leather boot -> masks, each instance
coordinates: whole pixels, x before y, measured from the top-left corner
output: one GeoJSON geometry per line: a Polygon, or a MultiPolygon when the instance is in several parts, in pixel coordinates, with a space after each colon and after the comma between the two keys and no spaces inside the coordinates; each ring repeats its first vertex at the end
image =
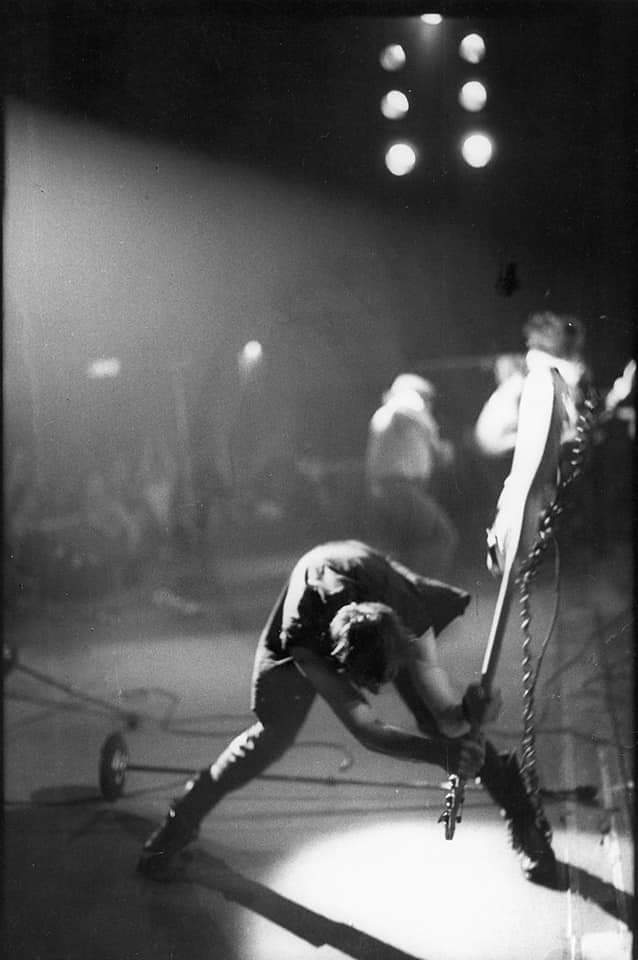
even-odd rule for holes
{"type": "Polygon", "coordinates": [[[558,866],[551,846],[552,830],[542,811],[536,809],[526,789],[515,752],[498,753],[489,740],[486,746],[486,760],[479,774],[482,784],[501,810],[502,815],[507,823],[511,844],[518,855],[524,875],[531,881],[553,887],[559,886],[558,866]]]}
{"type": "Polygon", "coordinates": [[[173,801],[162,824],[152,832],[144,844],[138,865],[138,871],[155,879],[170,879],[174,872],[180,852],[197,836],[200,822],[219,798],[219,787],[210,776],[210,768],[205,768],[199,772],[195,778],[187,783],[184,794],[173,801]]]}

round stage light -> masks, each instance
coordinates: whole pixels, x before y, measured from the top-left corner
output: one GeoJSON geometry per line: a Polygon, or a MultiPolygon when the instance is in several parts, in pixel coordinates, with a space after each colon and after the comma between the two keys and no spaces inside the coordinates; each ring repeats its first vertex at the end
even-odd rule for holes
{"type": "Polygon", "coordinates": [[[486,47],[483,39],[479,34],[473,33],[465,36],[462,40],[459,47],[459,54],[461,58],[472,64],[476,64],[480,62],[484,59],[486,52],[486,47]]]}
{"type": "Polygon", "coordinates": [[[409,174],[414,168],[416,164],[416,153],[413,147],[406,143],[395,143],[387,151],[385,157],[385,163],[389,172],[395,176],[403,176],[409,174]]]}
{"type": "Polygon", "coordinates": [[[467,110],[473,112],[478,112],[484,108],[487,100],[487,92],[485,87],[480,81],[469,81],[462,86],[459,95],[459,101],[462,107],[467,110]]]}
{"type": "Polygon", "coordinates": [[[246,343],[238,354],[238,364],[240,375],[245,379],[250,378],[254,375],[260,366],[263,356],[263,347],[258,341],[254,340],[246,343]]]}
{"type": "Polygon", "coordinates": [[[486,166],[491,160],[493,153],[493,144],[491,139],[486,135],[482,133],[475,133],[467,136],[463,141],[461,149],[462,155],[467,164],[474,168],[481,168],[486,166]]]}
{"type": "Polygon", "coordinates": [[[255,362],[261,359],[263,352],[262,345],[257,341],[252,340],[246,343],[243,348],[242,353],[244,360],[251,362],[255,362]]]}
{"type": "Polygon", "coordinates": [[[383,49],[379,58],[381,65],[384,69],[391,72],[399,70],[406,64],[406,55],[402,46],[398,44],[390,44],[383,49]]]}
{"type": "Polygon", "coordinates": [[[398,90],[391,90],[382,98],[380,108],[384,116],[389,119],[398,119],[406,115],[409,109],[409,102],[405,94],[398,90]]]}
{"type": "Polygon", "coordinates": [[[428,25],[434,26],[442,24],[443,17],[437,13],[429,13],[427,14],[423,14],[420,19],[424,23],[428,25]]]}

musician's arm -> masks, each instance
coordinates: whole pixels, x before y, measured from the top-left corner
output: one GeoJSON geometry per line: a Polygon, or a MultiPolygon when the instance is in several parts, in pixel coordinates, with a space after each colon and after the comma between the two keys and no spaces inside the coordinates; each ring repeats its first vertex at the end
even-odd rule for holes
{"type": "Polygon", "coordinates": [[[496,718],[501,707],[502,701],[500,690],[493,690],[489,694],[477,683],[470,683],[463,693],[454,685],[447,671],[440,663],[436,641],[433,631],[429,630],[410,643],[410,656],[408,662],[408,668],[421,697],[433,715],[440,730],[447,736],[452,738],[466,735],[470,730],[470,723],[477,724],[488,722],[496,718]]]}

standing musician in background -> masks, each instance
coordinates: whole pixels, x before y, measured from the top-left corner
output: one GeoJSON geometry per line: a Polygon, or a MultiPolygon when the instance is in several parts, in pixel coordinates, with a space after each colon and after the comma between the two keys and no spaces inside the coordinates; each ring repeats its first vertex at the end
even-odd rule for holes
{"type": "Polygon", "coordinates": [[[461,697],[438,659],[437,639],[448,624],[464,612],[470,600],[468,593],[442,582],[425,578],[363,543],[351,540],[325,544],[308,551],[296,564],[261,633],[255,657],[252,684],[252,708],[256,716],[254,724],[237,736],[213,763],[201,770],[169,809],[165,821],[145,842],[137,869],[154,879],[170,879],[177,865],[180,852],[196,836],[199,823],[224,796],[260,775],[292,746],[318,693],[347,729],[367,749],[414,762],[434,765],[465,778],[479,775],[486,790],[502,810],[508,824],[513,845],[520,854],[527,877],[537,882],[553,884],[557,865],[547,838],[535,827],[534,813],[514,755],[499,754],[489,741],[471,734],[471,728],[497,718],[502,698],[496,689],[489,696],[478,683],[470,683],[461,697]],[[418,730],[409,730],[378,718],[368,698],[390,683],[414,717],[418,730]]]}
{"type": "Polygon", "coordinates": [[[435,496],[434,485],[444,471],[452,465],[455,456],[452,444],[442,438],[433,411],[436,391],[430,382],[415,374],[403,373],[396,377],[390,388],[383,396],[382,406],[374,413],[369,424],[365,463],[366,497],[371,539],[379,548],[392,554],[415,570],[448,576],[458,545],[458,533],[452,521],[435,496]]]}
{"type": "Polygon", "coordinates": [[[564,428],[563,443],[574,438],[579,406],[582,400],[582,387],[588,372],[583,357],[585,334],[581,321],[574,316],[546,311],[532,314],[523,328],[527,351],[524,357],[505,355],[496,369],[498,385],[484,405],[474,426],[474,440],[479,451],[487,458],[511,458],[516,444],[519,404],[527,372],[543,367],[557,369],[565,385],[565,400],[568,417],[564,428]]]}

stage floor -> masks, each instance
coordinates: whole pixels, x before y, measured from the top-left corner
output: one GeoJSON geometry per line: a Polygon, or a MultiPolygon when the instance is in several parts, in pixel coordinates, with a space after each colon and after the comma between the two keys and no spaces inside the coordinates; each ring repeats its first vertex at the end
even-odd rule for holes
{"type": "MultiPolygon", "coordinates": [[[[322,703],[316,704],[295,748],[269,772],[282,779],[260,779],[227,799],[208,817],[178,881],[165,885],[146,880],[134,872],[140,845],[184,780],[176,775],[128,771],[123,797],[109,804],[98,790],[98,753],[108,733],[122,730],[133,762],[199,769],[247,722],[250,669],[257,633],[292,558],[282,555],[192,570],[155,571],[140,586],[102,604],[60,606],[8,623],[4,638],[18,649],[18,663],[5,679],[4,754],[5,831],[4,938],[7,957],[52,960],[332,960],[626,960],[632,955],[633,885],[633,587],[630,549],[619,547],[603,559],[583,553],[562,563],[558,597],[552,562],[546,563],[533,588],[534,649],[538,653],[559,599],[558,617],[537,684],[536,703],[538,765],[557,856],[565,865],[569,889],[558,892],[528,883],[522,875],[497,809],[478,785],[469,785],[463,819],[450,842],[437,822],[444,796],[441,770],[394,761],[362,750],[322,703]]],[[[465,617],[447,630],[442,658],[463,684],[478,675],[497,589],[483,569],[469,570],[456,580],[474,595],[465,617]]],[[[490,736],[499,748],[517,748],[521,735],[520,636],[515,609],[497,674],[506,705],[490,736]]],[[[376,698],[379,714],[390,720],[409,721],[390,691],[376,698]]]]}

